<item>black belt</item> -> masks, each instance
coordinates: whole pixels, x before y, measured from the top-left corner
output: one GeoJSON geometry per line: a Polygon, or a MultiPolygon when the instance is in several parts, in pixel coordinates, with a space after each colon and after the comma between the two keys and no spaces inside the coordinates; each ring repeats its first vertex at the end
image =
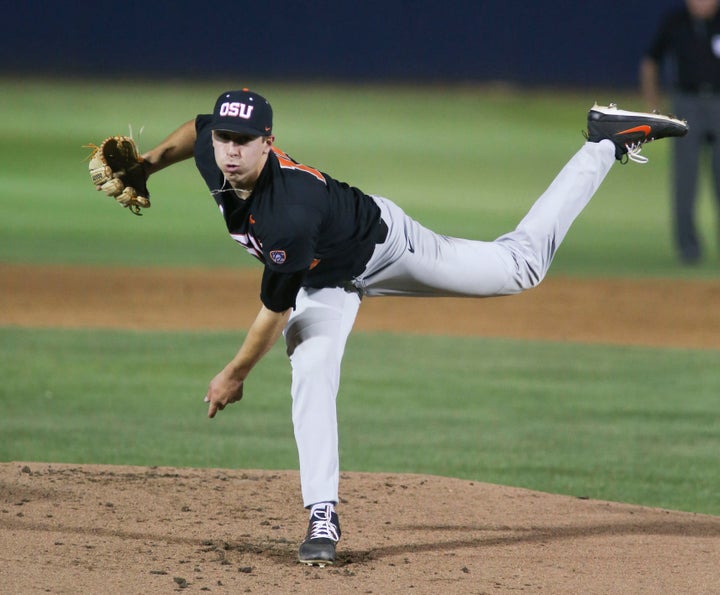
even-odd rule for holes
{"type": "Polygon", "coordinates": [[[380,244],[384,243],[387,238],[389,231],[388,227],[384,220],[380,218],[375,230],[373,234],[374,240],[376,244],[380,244]]]}

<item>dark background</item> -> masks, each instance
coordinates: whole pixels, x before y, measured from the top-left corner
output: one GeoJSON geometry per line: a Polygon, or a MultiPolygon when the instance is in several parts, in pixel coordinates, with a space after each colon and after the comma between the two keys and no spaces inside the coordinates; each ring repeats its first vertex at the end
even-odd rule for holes
{"type": "Polygon", "coordinates": [[[29,74],[65,76],[231,78],[257,77],[292,80],[381,81],[507,81],[528,85],[599,86],[636,86],[638,62],[665,9],[681,4],[681,0],[606,0],[599,2],[580,0],[533,1],[507,0],[465,0],[437,2],[426,0],[308,2],[207,0],[203,2],[135,0],[110,2],[17,0],[5,2],[0,27],[0,74],[29,74]]]}

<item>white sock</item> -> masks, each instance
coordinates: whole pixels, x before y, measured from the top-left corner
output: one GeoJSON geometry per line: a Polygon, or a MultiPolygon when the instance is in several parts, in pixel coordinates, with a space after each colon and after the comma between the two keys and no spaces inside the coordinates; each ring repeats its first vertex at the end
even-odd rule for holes
{"type": "Polygon", "coordinates": [[[335,511],[333,502],[319,502],[311,506],[310,513],[311,518],[317,509],[321,509],[325,510],[328,506],[330,508],[329,512],[331,513],[335,511]]]}

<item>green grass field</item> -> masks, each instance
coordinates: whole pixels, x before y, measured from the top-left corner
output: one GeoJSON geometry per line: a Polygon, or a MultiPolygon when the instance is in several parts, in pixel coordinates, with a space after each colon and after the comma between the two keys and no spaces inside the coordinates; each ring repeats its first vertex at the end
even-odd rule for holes
{"type": "MultiPolygon", "coordinates": [[[[357,333],[348,344],[340,402],[342,461],[344,470],[433,473],[568,494],[719,514],[720,380],[717,351],[591,346],[472,338],[414,337],[357,333]]],[[[245,401],[209,422],[202,399],[208,381],[233,353],[243,338],[233,333],[153,333],[0,328],[0,460],[256,468],[296,468],[290,419],[289,368],[279,345],[250,377],[245,401]]],[[[274,103],[277,144],[296,158],[371,192],[389,196],[437,232],[489,239],[511,229],[582,141],[585,114],[591,102],[615,100],[630,108],[642,107],[634,95],[486,89],[473,87],[337,87],[253,83],[274,103]]],[[[3,99],[0,142],[0,262],[203,267],[252,266],[252,261],[228,239],[213,203],[190,162],[160,173],[151,180],[153,206],[142,218],[134,217],[90,188],[83,145],[132,128],[144,149],[154,145],[179,124],[210,108],[220,91],[246,83],[224,81],[191,85],[28,80],[0,80],[3,99]]],[[[680,268],[674,261],[669,238],[667,142],[648,146],[649,165],[616,167],[569,234],[550,275],[715,278],[718,260],[708,183],[703,188],[701,215],[710,258],[698,268],[680,268]]]]}

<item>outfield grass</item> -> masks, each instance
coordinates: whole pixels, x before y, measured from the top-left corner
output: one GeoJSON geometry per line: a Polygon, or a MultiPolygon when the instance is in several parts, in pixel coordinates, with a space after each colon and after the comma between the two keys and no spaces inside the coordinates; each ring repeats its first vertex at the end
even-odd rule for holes
{"type": "MultiPolygon", "coordinates": [[[[373,193],[389,196],[424,223],[442,233],[492,240],[513,227],[581,143],[586,111],[594,100],[616,99],[629,107],[642,107],[637,97],[614,92],[534,93],[460,86],[396,87],[305,86],[256,83],[274,103],[277,144],[298,159],[373,193]]],[[[126,133],[131,123],[142,148],[150,148],[181,123],[210,108],[220,90],[237,85],[238,81],[180,84],[111,83],[0,79],[3,98],[0,143],[0,181],[3,216],[0,220],[0,261],[187,266],[246,266],[247,260],[226,236],[222,220],[191,161],[155,175],[149,182],[154,206],[142,218],[134,217],[91,188],[84,159],[90,151],[81,146],[99,142],[110,133],[126,133]]],[[[667,188],[668,141],[647,147],[650,165],[616,167],[568,237],[554,264],[553,273],[640,276],[715,276],[718,263],[708,184],[703,185],[701,220],[711,259],[703,266],[684,270],[675,263],[670,245],[667,188]]]]}
{"type": "MultiPolygon", "coordinates": [[[[352,336],[348,348],[339,405],[342,467],[346,470],[428,473],[532,488],[544,491],[719,514],[717,453],[720,430],[720,372],[715,351],[625,348],[471,338],[436,338],[429,340],[386,334],[359,334],[352,336]]],[[[3,366],[0,460],[280,469],[297,468],[297,459],[290,420],[289,366],[279,345],[256,369],[247,385],[245,400],[208,421],[202,400],[207,382],[235,350],[241,337],[233,333],[152,333],[5,329],[0,332],[0,354],[3,366]]]]}
{"type": "MultiPolygon", "coordinates": [[[[630,348],[493,340],[358,334],[348,344],[340,402],[343,469],[432,473],[570,494],[719,514],[720,382],[717,351],[630,348]]],[[[144,333],[0,328],[0,460],[259,468],[296,468],[289,409],[289,369],[280,345],[253,372],[244,402],[209,422],[202,399],[208,381],[234,353],[242,337],[227,333],[144,333]]],[[[277,144],[297,158],[372,192],[389,196],[438,232],[490,239],[512,228],[581,142],[585,115],[591,101],[616,99],[631,108],[642,106],[635,96],[508,91],[463,87],[359,87],[299,86],[256,83],[275,105],[277,144]]],[[[82,145],[144,125],[140,146],[151,147],[181,122],[210,108],[219,91],[245,82],[162,84],[0,80],[3,99],[0,142],[0,262],[165,266],[251,266],[251,260],[226,237],[221,217],[190,162],[151,178],[153,207],[140,219],[91,189],[82,145]]],[[[616,167],[570,233],[549,274],[715,278],[718,263],[707,183],[701,198],[703,231],[712,249],[709,261],[694,269],[679,268],[670,249],[666,183],[668,142],[648,146],[649,165],[616,167]]]]}

